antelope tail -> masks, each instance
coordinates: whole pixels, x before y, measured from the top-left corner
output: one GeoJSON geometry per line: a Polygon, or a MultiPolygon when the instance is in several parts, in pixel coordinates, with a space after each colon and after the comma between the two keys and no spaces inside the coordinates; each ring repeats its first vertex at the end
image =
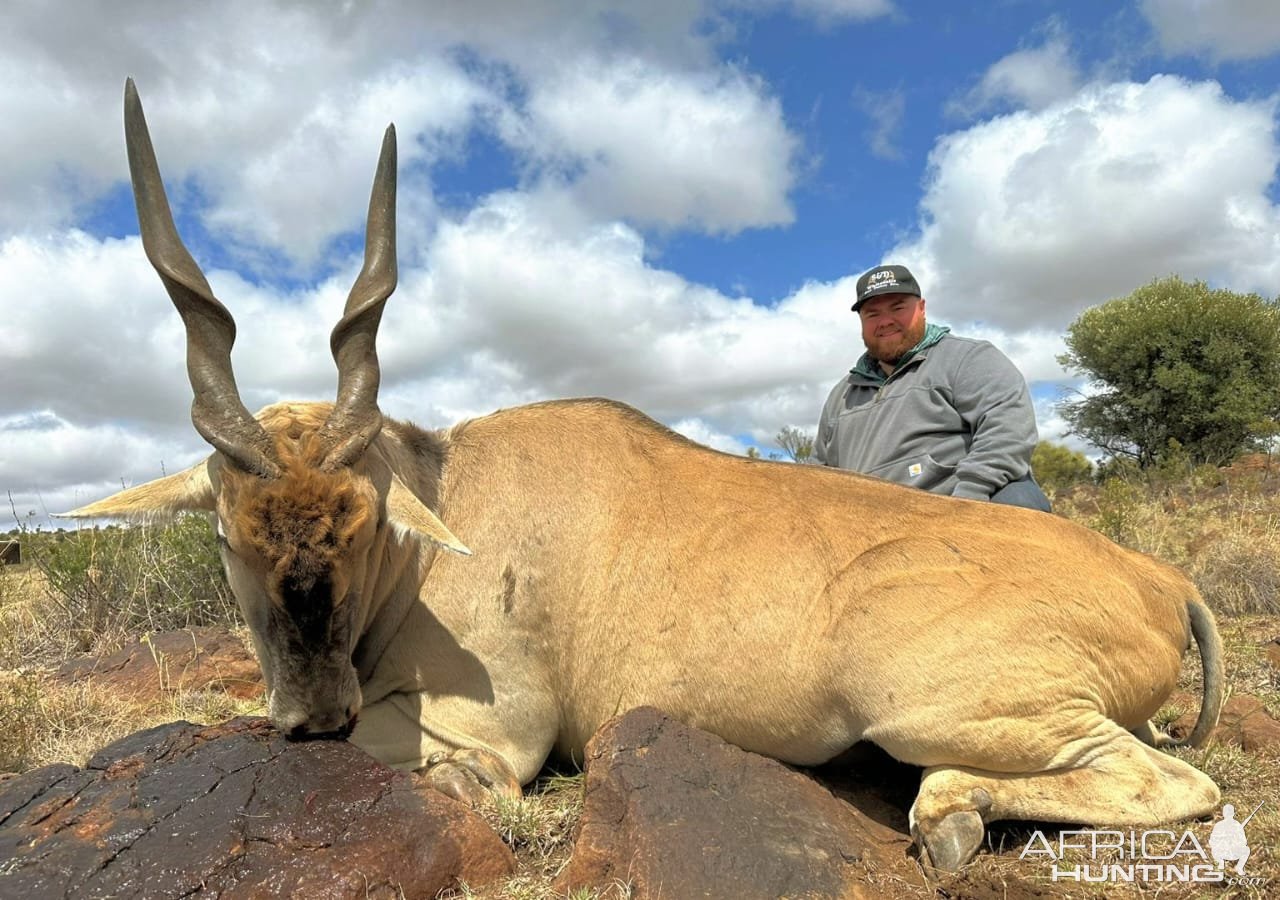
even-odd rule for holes
{"type": "Polygon", "coordinates": [[[1224,701],[1225,689],[1225,669],[1223,645],[1213,614],[1205,604],[1196,598],[1188,602],[1188,610],[1192,634],[1200,654],[1203,678],[1203,695],[1200,711],[1193,730],[1185,740],[1174,742],[1173,746],[1200,747],[1217,725],[1224,701]]]}

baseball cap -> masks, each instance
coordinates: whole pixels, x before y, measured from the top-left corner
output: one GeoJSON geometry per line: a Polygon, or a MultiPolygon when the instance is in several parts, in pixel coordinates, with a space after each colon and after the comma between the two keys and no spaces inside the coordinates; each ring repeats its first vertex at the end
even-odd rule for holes
{"type": "Polygon", "coordinates": [[[922,297],[918,283],[906,267],[899,265],[885,265],[876,267],[863,274],[856,283],[856,299],[851,308],[856,312],[868,299],[885,294],[906,294],[922,297]]]}

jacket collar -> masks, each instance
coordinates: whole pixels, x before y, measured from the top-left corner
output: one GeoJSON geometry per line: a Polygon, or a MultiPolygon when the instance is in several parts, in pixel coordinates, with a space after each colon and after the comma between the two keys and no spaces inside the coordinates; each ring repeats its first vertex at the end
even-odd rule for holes
{"type": "MultiPolygon", "coordinates": [[[[919,342],[902,356],[895,367],[895,371],[900,370],[918,357],[923,360],[921,353],[939,342],[950,331],[949,327],[927,323],[925,333],[919,342]]],[[[888,379],[878,361],[868,352],[861,356],[854,367],[850,370],[850,374],[881,383],[888,379]]]]}

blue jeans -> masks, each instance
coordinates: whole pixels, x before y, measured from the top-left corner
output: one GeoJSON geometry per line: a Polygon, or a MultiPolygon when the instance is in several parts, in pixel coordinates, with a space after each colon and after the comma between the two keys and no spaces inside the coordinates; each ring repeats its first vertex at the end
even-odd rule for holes
{"type": "Polygon", "coordinates": [[[992,502],[1022,507],[1041,511],[1046,513],[1051,512],[1051,506],[1049,500],[1029,472],[1021,479],[1009,483],[994,493],[991,498],[992,502]]]}

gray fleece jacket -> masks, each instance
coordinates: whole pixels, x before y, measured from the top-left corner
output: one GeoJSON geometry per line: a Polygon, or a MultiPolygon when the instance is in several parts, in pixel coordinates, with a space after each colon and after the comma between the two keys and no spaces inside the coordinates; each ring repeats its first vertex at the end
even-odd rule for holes
{"type": "Polygon", "coordinates": [[[933,492],[971,499],[988,499],[997,489],[1028,474],[1037,432],[1034,411],[1026,381],[1010,360],[988,342],[945,334],[930,346],[920,350],[885,379],[863,361],[833,388],[823,408],[814,445],[813,457],[824,465],[849,469],[933,492]]]}

